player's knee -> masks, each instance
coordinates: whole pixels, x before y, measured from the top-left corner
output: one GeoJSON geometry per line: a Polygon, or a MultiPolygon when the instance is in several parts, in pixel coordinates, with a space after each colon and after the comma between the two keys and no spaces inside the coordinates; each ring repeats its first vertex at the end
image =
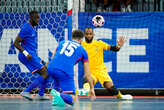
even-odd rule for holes
{"type": "Polygon", "coordinates": [[[49,78],[48,77],[48,74],[44,74],[41,76],[45,79],[49,78]]]}
{"type": "Polygon", "coordinates": [[[104,84],[103,84],[105,88],[108,88],[106,89],[113,87],[114,85],[112,81],[111,82],[107,81],[109,82],[104,82],[104,84]]]}

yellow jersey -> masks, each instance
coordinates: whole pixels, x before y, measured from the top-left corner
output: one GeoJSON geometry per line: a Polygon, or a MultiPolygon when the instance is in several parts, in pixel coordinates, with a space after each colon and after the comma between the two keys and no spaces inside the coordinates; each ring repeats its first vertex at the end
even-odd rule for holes
{"type": "Polygon", "coordinates": [[[94,70],[94,69],[98,70],[102,70],[102,69],[106,68],[104,63],[103,56],[103,50],[107,50],[109,46],[108,44],[100,40],[96,41],[98,40],[94,40],[90,43],[88,43],[85,41],[82,42],[82,45],[87,52],[88,53],[89,61],[90,70],[94,70]]]}

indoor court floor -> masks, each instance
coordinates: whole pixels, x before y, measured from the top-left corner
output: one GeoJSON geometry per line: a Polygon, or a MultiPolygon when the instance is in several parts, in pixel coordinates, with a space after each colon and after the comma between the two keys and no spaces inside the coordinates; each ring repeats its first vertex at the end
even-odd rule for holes
{"type": "Polygon", "coordinates": [[[110,97],[102,97],[98,96],[96,100],[91,102],[88,98],[80,98],[77,102],[73,107],[68,105],[63,107],[52,106],[51,104],[51,100],[49,101],[30,101],[21,97],[9,97],[11,96],[2,97],[1,95],[0,100],[0,110],[164,110],[164,97],[150,96],[137,96],[132,100],[121,100],[108,96],[110,97]]]}

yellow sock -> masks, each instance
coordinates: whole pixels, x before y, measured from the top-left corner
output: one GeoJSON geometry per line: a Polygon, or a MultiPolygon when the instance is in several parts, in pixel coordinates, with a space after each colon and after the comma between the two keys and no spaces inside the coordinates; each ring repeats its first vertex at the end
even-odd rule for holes
{"type": "Polygon", "coordinates": [[[79,91],[77,89],[75,92],[76,97],[79,93],[79,91]]]}
{"type": "Polygon", "coordinates": [[[90,90],[90,86],[89,83],[84,83],[83,86],[84,89],[89,90],[90,90]]]}
{"type": "Polygon", "coordinates": [[[117,95],[115,95],[117,98],[121,98],[122,96],[121,92],[119,91],[117,95]]]}

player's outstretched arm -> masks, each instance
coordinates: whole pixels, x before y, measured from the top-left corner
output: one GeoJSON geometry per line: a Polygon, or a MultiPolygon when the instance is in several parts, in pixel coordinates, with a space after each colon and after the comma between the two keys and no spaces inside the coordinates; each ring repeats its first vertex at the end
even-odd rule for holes
{"type": "Polygon", "coordinates": [[[14,42],[14,46],[21,52],[30,60],[32,59],[32,56],[25,50],[24,50],[20,44],[23,40],[20,36],[17,36],[14,42]]]}
{"type": "MultiPolygon", "coordinates": [[[[56,48],[52,54],[51,59],[52,60],[56,53],[56,48]]],[[[45,65],[46,69],[48,67],[49,61],[47,61],[45,65]]]]}
{"type": "Polygon", "coordinates": [[[49,63],[53,58],[54,57],[56,53],[56,48],[52,54],[50,61],[48,61],[46,62],[45,67],[47,68],[49,63]]]}
{"type": "Polygon", "coordinates": [[[55,56],[56,52],[56,49],[55,49],[51,57],[51,59],[55,56]]]}
{"type": "Polygon", "coordinates": [[[115,46],[109,45],[108,50],[115,51],[113,52],[118,52],[122,46],[123,46],[125,42],[125,38],[123,37],[119,37],[119,39],[117,41],[117,45],[115,46]]]}
{"type": "Polygon", "coordinates": [[[90,93],[90,98],[91,100],[95,100],[96,98],[94,89],[93,80],[91,76],[91,74],[89,68],[89,63],[88,62],[84,62],[84,73],[85,73],[84,77],[86,77],[90,86],[90,90],[89,95],[90,93]]]}

